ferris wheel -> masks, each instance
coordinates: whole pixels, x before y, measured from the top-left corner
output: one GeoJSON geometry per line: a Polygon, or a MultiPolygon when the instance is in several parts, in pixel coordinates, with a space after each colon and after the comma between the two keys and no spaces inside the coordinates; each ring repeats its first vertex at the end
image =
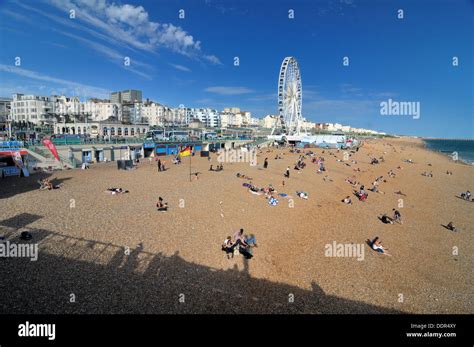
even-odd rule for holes
{"type": "Polygon", "coordinates": [[[300,131],[302,119],[302,87],[301,76],[297,61],[294,57],[286,57],[283,61],[281,65],[278,83],[278,109],[279,113],[277,121],[273,130],[272,135],[279,122],[283,133],[287,135],[298,135],[300,131]]]}

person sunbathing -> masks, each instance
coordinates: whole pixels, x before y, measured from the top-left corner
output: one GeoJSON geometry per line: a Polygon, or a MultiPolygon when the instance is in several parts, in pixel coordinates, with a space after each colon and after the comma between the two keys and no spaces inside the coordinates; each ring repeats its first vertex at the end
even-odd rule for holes
{"type": "Polygon", "coordinates": [[[351,196],[347,196],[346,198],[341,201],[344,203],[350,205],[352,205],[352,201],[350,197],[351,196]]]}
{"type": "Polygon", "coordinates": [[[40,185],[39,190],[49,190],[49,186],[46,182],[46,179],[42,179],[37,181],[39,185],[40,185]]]}
{"type": "Polygon", "coordinates": [[[250,185],[249,189],[254,192],[259,192],[260,190],[257,186],[251,185],[250,185]]]}
{"type": "Polygon", "coordinates": [[[369,190],[375,193],[379,192],[378,191],[377,185],[373,185],[373,187],[371,188],[369,188],[369,190]]]}
{"type": "Polygon", "coordinates": [[[374,239],[370,241],[370,245],[373,250],[379,253],[388,256],[392,256],[386,251],[389,249],[382,246],[382,242],[379,239],[379,237],[375,237],[374,239]]]}
{"type": "Polygon", "coordinates": [[[470,201],[471,199],[471,195],[470,191],[467,191],[462,193],[461,192],[460,196],[462,199],[470,201]]]}
{"type": "Polygon", "coordinates": [[[376,158],[372,158],[371,162],[369,163],[372,165],[378,164],[379,162],[376,158]]]}
{"type": "Polygon", "coordinates": [[[297,191],[296,193],[298,197],[303,198],[301,199],[306,199],[307,201],[308,197],[308,194],[306,192],[302,191],[297,191]]]}
{"type": "Polygon", "coordinates": [[[40,190],[44,190],[45,189],[49,190],[58,189],[62,188],[62,184],[54,185],[50,180],[45,178],[42,182],[42,187],[40,187],[40,190]]]}
{"type": "Polygon", "coordinates": [[[351,184],[353,186],[354,186],[358,183],[356,181],[351,179],[352,178],[347,178],[346,177],[345,182],[351,184]]]}
{"type": "Polygon", "coordinates": [[[159,199],[156,205],[158,211],[166,212],[168,209],[168,204],[165,202],[164,202],[162,197],[159,197],[159,199]]]}
{"type": "Polygon", "coordinates": [[[121,188],[109,188],[105,191],[108,193],[113,194],[111,195],[120,194],[129,193],[129,191],[128,190],[124,190],[121,188]]]}
{"type": "Polygon", "coordinates": [[[385,214],[378,218],[385,224],[392,224],[390,225],[394,224],[394,223],[393,219],[389,217],[385,214]]]}

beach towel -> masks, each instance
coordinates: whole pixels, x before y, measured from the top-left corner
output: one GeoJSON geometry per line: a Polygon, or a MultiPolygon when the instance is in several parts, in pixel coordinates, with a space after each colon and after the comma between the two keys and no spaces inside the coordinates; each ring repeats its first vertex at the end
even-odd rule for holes
{"type": "Polygon", "coordinates": [[[278,200],[274,198],[270,198],[268,202],[270,204],[268,205],[275,206],[278,204],[278,200]]]}

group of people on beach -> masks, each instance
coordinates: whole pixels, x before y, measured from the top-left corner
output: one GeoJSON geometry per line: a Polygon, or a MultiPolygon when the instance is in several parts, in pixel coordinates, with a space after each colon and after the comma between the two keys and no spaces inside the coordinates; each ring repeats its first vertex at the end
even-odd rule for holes
{"type": "Polygon", "coordinates": [[[158,172],[166,171],[165,162],[165,161],[160,160],[162,159],[157,159],[157,164],[158,172]]]}
{"type": "Polygon", "coordinates": [[[253,256],[253,248],[257,247],[256,238],[254,234],[250,234],[248,235],[244,234],[244,229],[241,229],[234,233],[233,237],[229,236],[225,239],[222,245],[222,249],[227,255],[227,259],[233,258],[237,254],[241,254],[247,259],[251,259],[253,256]]]}
{"type": "Polygon", "coordinates": [[[392,208],[393,216],[394,217],[390,217],[386,214],[384,214],[378,217],[384,224],[393,224],[395,223],[402,224],[402,222],[401,213],[397,210],[394,208],[393,210],[392,208]]]}

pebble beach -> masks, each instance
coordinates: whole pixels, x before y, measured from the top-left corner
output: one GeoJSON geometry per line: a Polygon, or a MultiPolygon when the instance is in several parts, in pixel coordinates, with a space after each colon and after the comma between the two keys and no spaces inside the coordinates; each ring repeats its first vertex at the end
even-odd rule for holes
{"type": "Polygon", "coordinates": [[[406,138],[369,139],[346,160],[343,150],[312,148],[293,154],[286,148],[262,148],[258,154],[256,167],[245,163],[223,163],[225,170],[218,172],[209,171],[209,166],[218,164],[217,155],[211,154],[211,160],[197,156],[183,158],[180,165],[173,165],[170,157],[165,157],[167,171],[158,172],[155,161],[141,160],[135,170],[118,170],[115,162],[94,165],[88,170],[69,170],[51,173],[50,178],[64,186],[60,189],[40,192],[37,181],[43,174],[34,174],[27,178],[8,178],[0,181],[0,234],[13,242],[18,242],[21,231],[30,231],[39,246],[38,261],[16,258],[0,258],[0,275],[3,288],[0,309],[2,314],[42,313],[378,313],[472,314],[474,310],[474,248],[473,203],[456,197],[462,192],[474,189],[474,166],[455,162],[444,155],[427,150],[420,139],[406,138]],[[222,241],[240,228],[256,236],[258,245],[250,261],[239,254],[229,260],[221,249],[222,241]],[[271,207],[263,195],[252,194],[242,185],[250,180],[235,177],[237,173],[246,174],[256,186],[274,185],[275,191],[289,195],[278,198],[279,204],[271,207]],[[334,243],[362,244],[364,258],[325,256],[325,246],[334,243]],[[361,202],[353,194],[354,188],[344,180],[349,177],[369,187],[378,176],[384,176],[378,193],[370,193],[367,201],[361,202]],[[297,158],[309,150],[324,160],[327,171],[319,174],[308,156],[304,170],[292,170],[297,158]],[[391,212],[394,207],[403,215],[403,224],[383,224],[377,216],[391,212]],[[378,235],[392,256],[388,257],[374,252],[365,242],[378,235]],[[169,204],[168,212],[157,212],[156,205],[159,195],[169,204]],[[128,194],[112,195],[105,192],[111,186],[129,190],[128,194]],[[451,220],[460,231],[454,232],[444,227],[451,220]],[[308,200],[300,199],[295,193],[302,190],[308,193],[308,200]],[[370,157],[384,158],[379,164],[370,165],[370,157]],[[192,173],[199,172],[198,179],[189,180],[190,160],[192,173]],[[348,205],[340,201],[350,195],[354,204],[348,205]],[[282,177],[288,165],[291,169],[290,179],[282,177]],[[421,172],[433,172],[433,177],[422,176],[421,172]],[[268,156],[269,166],[264,170],[263,163],[268,156]],[[395,177],[387,176],[388,170],[393,170],[395,177]],[[274,159],[279,153],[283,159],[274,159]]]}

